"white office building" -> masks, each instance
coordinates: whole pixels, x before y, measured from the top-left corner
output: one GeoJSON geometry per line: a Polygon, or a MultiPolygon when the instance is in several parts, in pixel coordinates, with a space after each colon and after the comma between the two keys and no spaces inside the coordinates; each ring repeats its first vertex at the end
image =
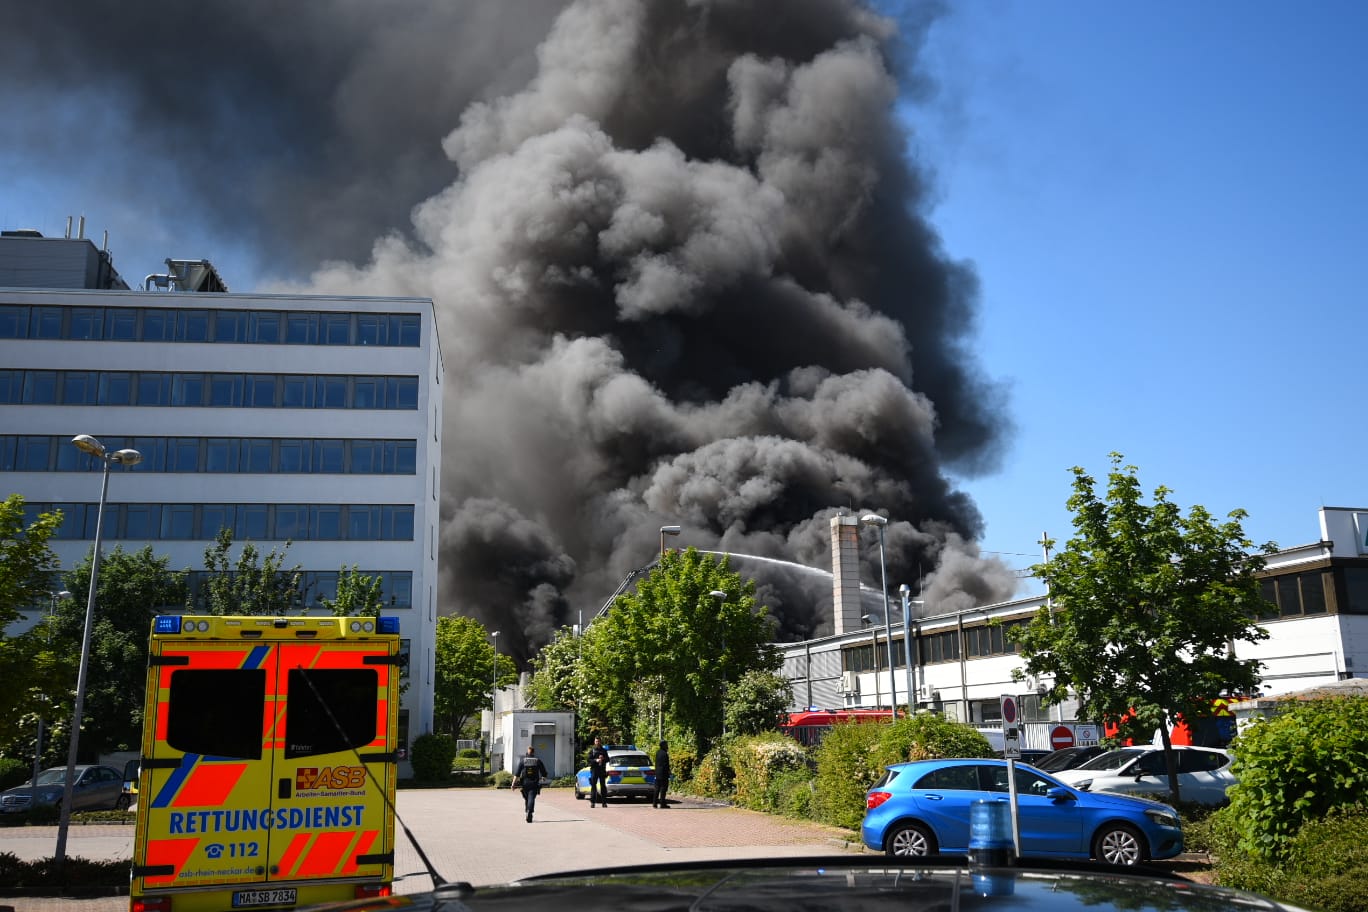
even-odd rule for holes
{"type": "Polygon", "coordinates": [[[5,494],[22,493],[33,513],[60,508],[66,517],[52,546],[66,569],[80,562],[92,549],[101,481],[100,461],[70,444],[76,434],[94,435],[109,451],[133,447],[143,456],[137,466],[111,468],[103,530],[105,554],[117,545],[133,552],[148,544],[175,569],[190,568],[192,587],[203,578],[204,554],[222,527],[232,528],[236,555],[248,541],[263,555],[286,548],[284,566],[303,569],[305,607],[334,594],[339,569],[352,567],[383,578],[387,614],[398,615],[409,654],[408,682],[401,713],[402,744],[432,728],[443,369],[432,304],[429,299],[232,294],[204,261],[168,261],[168,274],[148,277],[143,290],[127,290],[104,254],[82,238],[44,238],[25,232],[0,237],[0,473],[5,494]]]}

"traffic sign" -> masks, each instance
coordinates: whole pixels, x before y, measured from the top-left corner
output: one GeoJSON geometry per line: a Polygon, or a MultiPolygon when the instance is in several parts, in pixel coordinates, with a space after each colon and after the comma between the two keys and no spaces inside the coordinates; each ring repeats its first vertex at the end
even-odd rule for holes
{"type": "Polygon", "coordinates": [[[1011,726],[1016,724],[1018,717],[1018,709],[1015,697],[1010,695],[1002,695],[1000,699],[1001,703],[1001,717],[1004,726],[1011,726]]]}
{"type": "Polygon", "coordinates": [[[1004,759],[1020,759],[1021,755],[1020,730],[1015,725],[1009,725],[1004,727],[1003,733],[1004,737],[1004,759]]]}
{"type": "Polygon", "coordinates": [[[1060,725],[1051,729],[1050,738],[1051,747],[1056,750],[1064,748],[1073,747],[1075,743],[1074,732],[1066,726],[1060,725]]]}

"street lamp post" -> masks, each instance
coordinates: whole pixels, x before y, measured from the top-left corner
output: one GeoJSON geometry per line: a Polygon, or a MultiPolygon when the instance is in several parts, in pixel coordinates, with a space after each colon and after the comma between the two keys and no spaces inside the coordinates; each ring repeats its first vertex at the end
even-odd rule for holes
{"type": "MultiPolygon", "coordinates": [[[[45,691],[43,697],[43,708],[38,716],[33,772],[33,782],[36,786],[37,777],[41,771],[41,762],[45,729],[45,723],[46,707],[51,699],[45,691]]],[[[55,613],[58,600],[70,598],[72,594],[67,589],[55,592],[49,592],[50,600],[49,612],[45,620],[47,628],[46,640],[50,645],[51,637],[51,624],[55,613]]]]}
{"type": "MultiPolygon", "coordinates": [[[[879,547],[882,590],[884,610],[884,622],[886,630],[886,642],[888,646],[888,662],[889,666],[891,721],[896,720],[896,679],[893,659],[891,651],[891,629],[886,571],[884,531],[887,524],[887,518],[870,512],[860,518],[861,523],[877,526],[879,533],[879,547]]],[[[877,650],[876,648],[875,659],[877,675],[877,650]]]]}
{"type": "Polygon", "coordinates": [[[905,675],[908,698],[909,715],[913,712],[916,705],[916,677],[913,664],[913,654],[910,617],[911,613],[910,586],[903,584],[899,587],[904,633],[905,661],[905,675]]]}
{"type": "Polygon", "coordinates": [[[491,698],[490,734],[488,751],[490,758],[490,773],[493,774],[493,756],[492,749],[494,744],[497,721],[497,685],[499,652],[497,646],[497,641],[500,631],[492,631],[490,635],[493,641],[494,652],[493,657],[493,668],[491,698]]]}
{"type": "Polygon", "coordinates": [[[111,464],[131,466],[141,461],[141,454],[135,449],[122,449],[111,453],[94,437],[82,434],[73,438],[71,442],[79,449],[102,461],[102,483],[98,507],[87,602],[67,764],[65,774],[54,863],[58,870],[63,869],[69,825],[85,693],[86,689],[102,541],[102,528],[111,464]]]}
{"type": "Polygon", "coordinates": [[[719,620],[722,628],[722,654],[718,663],[722,673],[722,693],[721,738],[725,740],[726,732],[727,677],[726,672],[726,625],[722,610],[728,594],[721,590],[712,590],[709,594],[716,602],[719,620]]]}
{"type": "Polygon", "coordinates": [[[667,535],[672,536],[678,536],[681,532],[681,525],[664,525],[659,528],[660,536],[660,557],[663,558],[665,551],[665,538],[667,535]]]}

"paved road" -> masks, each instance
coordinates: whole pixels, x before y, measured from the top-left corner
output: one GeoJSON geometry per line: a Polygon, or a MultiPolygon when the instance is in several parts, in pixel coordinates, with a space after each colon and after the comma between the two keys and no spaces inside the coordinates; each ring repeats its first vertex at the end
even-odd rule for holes
{"type": "MultiPolygon", "coordinates": [[[[597,867],[727,858],[819,855],[861,850],[856,836],[838,829],[783,819],[700,800],[675,798],[664,811],[641,801],[591,808],[587,801],[576,800],[571,789],[552,789],[542,792],[533,824],[525,823],[520,793],[510,790],[450,789],[446,790],[400,790],[397,811],[441,876],[450,881],[467,881],[477,886],[507,882],[531,875],[597,867]]],[[[131,859],[133,835],[131,826],[73,826],[68,833],[68,856],[95,859],[131,859]]],[[[8,903],[18,912],[127,912],[126,896],[79,900],[48,898],[0,899],[0,910],[8,903]]],[[[51,857],[55,843],[56,827],[0,830],[0,852],[11,852],[26,860],[51,857]]],[[[396,833],[396,892],[422,892],[432,886],[421,859],[401,830],[396,833]]]]}

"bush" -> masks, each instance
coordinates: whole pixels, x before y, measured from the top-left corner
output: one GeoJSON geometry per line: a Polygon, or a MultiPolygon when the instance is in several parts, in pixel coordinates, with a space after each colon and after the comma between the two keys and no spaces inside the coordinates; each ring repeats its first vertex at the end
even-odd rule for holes
{"type": "Polygon", "coordinates": [[[84,895],[90,893],[108,893],[115,889],[127,887],[129,878],[129,861],[92,861],[78,857],[68,857],[59,873],[52,858],[26,862],[11,853],[0,853],[0,889],[28,891],[34,895],[84,895]]]}
{"type": "Polygon", "coordinates": [[[463,759],[474,759],[479,760],[481,757],[481,753],[478,749],[472,748],[465,748],[460,750],[457,756],[463,759]]]}
{"type": "Polygon", "coordinates": [[[19,786],[29,781],[32,775],[32,764],[12,758],[0,758],[0,791],[19,786]]]}
{"type": "Polygon", "coordinates": [[[686,781],[692,779],[698,764],[698,758],[692,745],[687,745],[680,742],[678,747],[675,746],[677,742],[671,741],[670,751],[672,775],[672,780],[686,781]]]}
{"type": "Polygon", "coordinates": [[[947,719],[936,713],[925,712],[901,718],[888,725],[879,726],[882,733],[875,758],[881,773],[883,767],[893,763],[916,760],[950,758],[989,758],[998,756],[988,741],[980,732],[966,724],[947,719]]]}
{"type": "Polygon", "coordinates": [[[807,757],[802,747],[791,738],[777,732],[737,738],[732,744],[731,757],[734,770],[735,799],[738,804],[752,809],[765,811],[774,810],[770,788],[774,778],[781,773],[801,768],[806,769],[807,757]]]}
{"type": "Polygon", "coordinates": [[[420,781],[436,783],[445,782],[450,779],[456,753],[456,742],[450,735],[429,733],[418,736],[414,741],[411,756],[411,761],[415,778],[420,781]]]}
{"type": "Polygon", "coordinates": [[[1333,808],[1355,804],[1368,789],[1368,698],[1355,697],[1310,701],[1299,704],[1270,720],[1257,722],[1244,730],[1232,746],[1234,757],[1230,770],[1239,782],[1229,789],[1230,820],[1238,829],[1240,850],[1273,862],[1281,858],[1305,823],[1324,817],[1333,808]]]}
{"type": "Polygon", "coordinates": [[[890,723],[853,723],[834,726],[816,750],[817,772],[812,804],[815,818],[822,822],[850,829],[858,828],[864,817],[866,793],[881,776],[886,765],[909,760],[949,757],[996,757],[986,738],[971,727],[934,713],[924,712],[890,723]]]}
{"type": "Polygon", "coordinates": [[[506,770],[499,770],[491,775],[489,779],[496,788],[506,789],[511,787],[514,775],[506,770]]]}
{"type": "Polygon", "coordinates": [[[811,820],[814,789],[813,773],[805,764],[802,768],[786,770],[779,773],[771,780],[767,802],[770,809],[786,817],[811,820]]]}
{"type": "Polygon", "coordinates": [[[817,767],[812,805],[815,818],[822,822],[850,829],[858,828],[864,816],[866,793],[883,772],[875,758],[882,730],[888,726],[875,723],[851,723],[834,726],[826,735],[814,754],[817,767]]]}
{"type": "Polygon", "coordinates": [[[1209,818],[1211,841],[1216,858],[1215,873],[1219,885],[1257,892],[1300,907],[1328,912],[1358,912],[1368,908],[1368,809],[1357,806],[1333,810],[1322,820],[1308,822],[1285,844],[1282,858],[1277,863],[1240,849],[1241,828],[1232,808],[1223,809],[1209,818]]]}
{"type": "Polygon", "coordinates": [[[733,792],[734,773],[728,751],[730,746],[725,742],[719,743],[696,764],[691,782],[693,790],[704,796],[722,798],[729,797],[733,792]]]}

